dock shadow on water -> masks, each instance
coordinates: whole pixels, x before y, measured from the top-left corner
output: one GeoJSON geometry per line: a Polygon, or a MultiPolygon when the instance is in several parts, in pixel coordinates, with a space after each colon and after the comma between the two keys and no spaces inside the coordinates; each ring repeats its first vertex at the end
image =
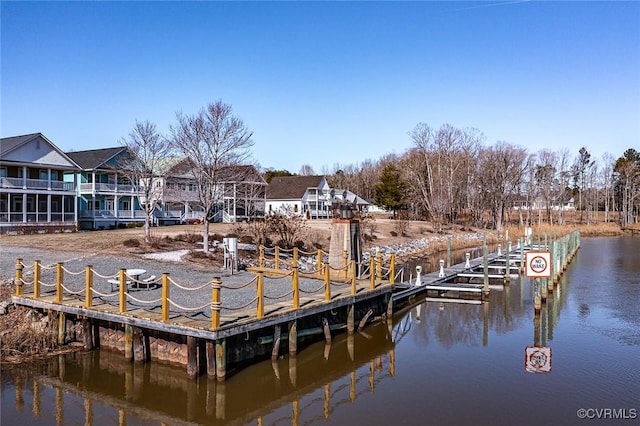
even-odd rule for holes
{"type": "Polygon", "coordinates": [[[294,356],[287,355],[246,367],[222,382],[202,376],[195,380],[187,378],[183,368],[157,363],[128,363],[120,354],[103,350],[63,355],[44,361],[2,368],[2,424],[65,425],[69,424],[100,425],[244,425],[359,424],[375,425],[470,424],[582,424],[579,409],[610,409],[610,418],[626,419],[630,425],[637,421],[640,408],[640,323],[639,238],[587,238],[559,284],[549,292],[538,315],[534,310],[533,280],[518,277],[502,287],[492,287],[488,302],[473,300],[450,301],[421,297],[394,314],[393,321],[374,323],[353,335],[341,334],[309,346],[294,356]]]}

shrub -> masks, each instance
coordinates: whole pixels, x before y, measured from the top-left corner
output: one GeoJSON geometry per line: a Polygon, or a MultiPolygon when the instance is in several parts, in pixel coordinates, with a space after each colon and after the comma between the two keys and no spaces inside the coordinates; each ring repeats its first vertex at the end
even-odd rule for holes
{"type": "Polygon", "coordinates": [[[210,235],[210,240],[215,241],[217,241],[222,242],[224,237],[220,234],[219,233],[215,233],[210,235]]]}
{"type": "Polygon", "coordinates": [[[126,247],[139,247],[140,245],[140,241],[137,239],[128,239],[123,241],[123,245],[126,247]]]}
{"type": "Polygon", "coordinates": [[[249,235],[242,235],[244,236],[240,237],[239,242],[245,244],[253,244],[254,242],[253,237],[249,235]]]}

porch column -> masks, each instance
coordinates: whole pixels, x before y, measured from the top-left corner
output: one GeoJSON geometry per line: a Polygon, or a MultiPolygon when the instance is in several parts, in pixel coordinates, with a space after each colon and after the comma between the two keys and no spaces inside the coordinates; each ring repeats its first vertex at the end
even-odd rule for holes
{"type": "MultiPolygon", "coordinates": [[[[23,218],[22,221],[26,223],[27,221],[27,195],[28,194],[24,193],[22,195],[22,214],[23,218]]],[[[26,180],[25,182],[25,187],[26,185],[26,180]]]]}
{"type": "Polygon", "coordinates": [[[22,168],[22,181],[23,179],[22,185],[23,183],[23,189],[26,190],[27,188],[27,179],[28,177],[27,168],[28,167],[24,166],[22,168]]]}
{"type": "Polygon", "coordinates": [[[233,206],[234,218],[234,222],[238,221],[237,220],[237,201],[236,196],[237,192],[237,185],[235,182],[233,185],[233,206]]]}
{"type": "Polygon", "coordinates": [[[47,194],[47,222],[50,223],[51,221],[51,194],[47,194]]]}
{"type": "Polygon", "coordinates": [[[114,195],[114,201],[113,210],[112,212],[116,218],[119,218],[119,210],[118,205],[119,201],[119,197],[118,195],[114,195]]]}
{"type": "Polygon", "coordinates": [[[47,171],[47,188],[50,192],[51,188],[51,168],[48,168],[47,171]]]}

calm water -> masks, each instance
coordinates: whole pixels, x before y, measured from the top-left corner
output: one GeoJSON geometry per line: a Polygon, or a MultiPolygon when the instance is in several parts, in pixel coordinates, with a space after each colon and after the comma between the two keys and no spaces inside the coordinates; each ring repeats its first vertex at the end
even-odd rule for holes
{"type": "Polygon", "coordinates": [[[463,304],[422,301],[395,316],[391,329],[385,324],[372,325],[353,337],[337,336],[329,348],[323,342],[303,350],[297,357],[253,365],[221,384],[205,379],[189,382],[181,369],[155,364],[142,366],[125,363],[119,355],[103,352],[70,355],[46,362],[1,370],[1,425],[66,425],[253,424],[264,425],[355,424],[377,425],[538,424],[586,424],[577,414],[581,408],[599,424],[640,424],[640,237],[583,239],[581,249],[537,318],[533,314],[532,282],[516,280],[502,290],[492,290],[489,304],[463,304]],[[525,355],[527,346],[549,348],[551,361],[536,367],[549,372],[527,372],[525,355]],[[624,417],[608,420],[601,417],[624,417]]]}

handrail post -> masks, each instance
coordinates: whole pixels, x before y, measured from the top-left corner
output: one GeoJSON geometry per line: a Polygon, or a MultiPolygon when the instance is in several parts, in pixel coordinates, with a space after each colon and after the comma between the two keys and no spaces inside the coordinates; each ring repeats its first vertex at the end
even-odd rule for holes
{"type": "Polygon", "coordinates": [[[318,249],[317,252],[317,265],[318,275],[322,275],[323,273],[322,269],[323,263],[323,254],[322,249],[318,249]]]}
{"type": "Polygon", "coordinates": [[[162,317],[162,321],[164,322],[168,321],[169,317],[169,299],[170,295],[169,278],[169,273],[163,273],[161,279],[162,290],[161,291],[162,317]]]}
{"type": "Polygon", "coordinates": [[[298,267],[298,247],[294,247],[293,250],[293,266],[298,267]]]}
{"type": "Polygon", "coordinates": [[[347,279],[348,277],[348,254],[346,250],[343,250],[343,260],[344,278],[347,279]]]}
{"type": "Polygon", "coordinates": [[[391,253],[390,258],[390,275],[389,280],[390,284],[394,284],[395,282],[395,253],[391,253]]]}
{"type": "Polygon", "coordinates": [[[23,268],[24,268],[21,257],[16,260],[15,272],[16,270],[15,286],[16,284],[15,295],[17,296],[21,296],[22,294],[23,276],[23,268]]]}
{"type": "Polygon", "coordinates": [[[257,318],[263,318],[264,314],[264,272],[259,270],[257,277],[257,318]]]}
{"type": "Polygon", "coordinates": [[[351,267],[351,294],[354,295],[356,294],[356,267],[355,260],[352,260],[350,265],[351,267]]]}
{"type": "Polygon", "coordinates": [[[126,269],[120,269],[119,274],[119,313],[124,313],[126,310],[126,300],[125,296],[126,280],[126,269]]]}
{"type": "Polygon", "coordinates": [[[275,247],[274,256],[275,256],[274,263],[275,270],[279,270],[279,263],[280,259],[279,252],[279,246],[277,246],[275,247]]]}
{"type": "Polygon", "coordinates": [[[35,260],[34,263],[34,282],[33,286],[34,290],[34,299],[38,299],[40,296],[40,260],[35,260]]]}
{"type": "Polygon", "coordinates": [[[211,328],[216,329],[220,327],[221,296],[220,290],[221,288],[221,277],[214,277],[212,280],[212,301],[211,305],[212,313],[212,317],[211,328]]]}
{"type": "Polygon", "coordinates": [[[298,266],[296,265],[297,266],[293,266],[293,277],[292,281],[293,285],[293,308],[295,309],[299,309],[300,305],[299,298],[300,298],[299,287],[298,266]]]}
{"type": "Polygon", "coordinates": [[[324,263],[324,272],[325,294],[325,301],[330,301],[331,299],[331,290],[330,285],[331,287],[330,278],[330,268],[329,263],[324,263]]]}
{"type": "Polygon", "coordinates": [[[87,265],[85,268],[85,302],[84,307],[88,309],[92,307],[92,294],[93,274],[92,265],[87,265]]]}
{"type": "Polygon", "coordinates": [[[376,273],[376,277],[377,281],[382,281],[382,254],[379,250],[378,252],[377,250],[375,259],[376,273]]]}
{"type": "Polygon", "coordinates": [[[259,265],[260,267],[264,267],[265,263],[264,252],[264,245],[260,244],[259,249],[259,265]]]}
{"type": "Polygon", "coordinates": [[[371,289],[375,289],[375,283],[376,277],[374,272],[375,268],[375,261],[373,257],[373,256],[369,258],[369,262],[370,280],[370,287],[371,289]]]}
{"type": "Polygon", "coordinates": [[[63,283],[63,270],[62,268],[63,264],[62,262],[58,262],[56,266],[56,295],[55,302],[57,303],[61,303],[63,298],[63,291],[62,287],[63,283]]]}

